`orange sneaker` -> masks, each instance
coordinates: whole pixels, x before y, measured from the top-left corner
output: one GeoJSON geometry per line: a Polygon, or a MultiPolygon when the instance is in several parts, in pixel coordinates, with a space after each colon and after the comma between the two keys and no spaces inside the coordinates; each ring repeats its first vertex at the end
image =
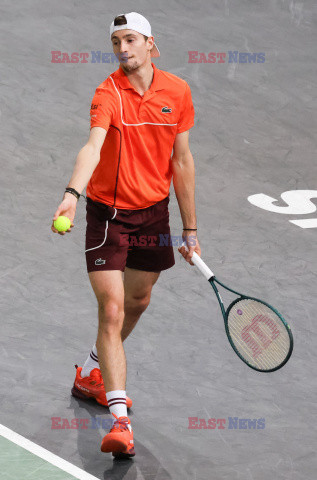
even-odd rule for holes
{"type": "MultiPolygon", "coordinates": [[[[76,371],[76,376],[73,387],[71,391],[72,395],[78,398],[87,400],[85,399],[93,398],[100,404],[104,406],[108,407],[108,403],[106,398],[106,394],[102,377],[100,369],[96,368],[91,371],[90,376],[86,377],[81,377],[82,367],[75,365],[76,371]]],[[[132,404],[132,400],[126,396],[127,408],[131,408],[132,404]]]]}
{"type": "Polygon", "coordinates": [[[118,417],[114,414],[113,415],[116,419],[110,431],[103,439],[101,445],[101,451],[106,453],[112,452],[112,455],[117,458],[129,458],[134,456],[135,454],[133,436],[133,432],[131,427],[129,418],[124,416],[118,417]]]}

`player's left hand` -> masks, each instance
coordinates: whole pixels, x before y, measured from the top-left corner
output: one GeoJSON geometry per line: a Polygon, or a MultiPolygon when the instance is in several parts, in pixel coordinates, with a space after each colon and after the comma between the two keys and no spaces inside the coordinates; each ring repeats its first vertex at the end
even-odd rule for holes
{"type": "Polygon", "coordinates": [[[188,249],[188,251],[186,250],[184,246],[178,248],[178,250],[189,264],[193,265],[195,264],[191,261],[191,257],[195,251],[200,257],[201,255],[201,249],[198,240],[196,231],[191,231],[185,230],[187,231],[183,231],[182,236],[183,240],[186,244],[188,249]]]}

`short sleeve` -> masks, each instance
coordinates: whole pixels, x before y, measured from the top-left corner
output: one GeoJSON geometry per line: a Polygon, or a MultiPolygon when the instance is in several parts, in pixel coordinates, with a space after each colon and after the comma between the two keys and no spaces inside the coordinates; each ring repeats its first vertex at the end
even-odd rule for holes
{"type": "Polygon", "coordinates": [[[177,126],[177,133],[181,133],[191,128],[194,124],[194,109],[189,85],[186,83],[185,93],[184,94],[181,105],[181,110],[179,120],[177,126]]]}
{"type": "Polygon", "coordinates": [[[112,122],[115,112],[115,106],[114,102],[113,93],[107,89],[101,88],[97,88],[91,104],[90,113],[90,127],[101,127],[108,131],[109,126],[112,122]]]}

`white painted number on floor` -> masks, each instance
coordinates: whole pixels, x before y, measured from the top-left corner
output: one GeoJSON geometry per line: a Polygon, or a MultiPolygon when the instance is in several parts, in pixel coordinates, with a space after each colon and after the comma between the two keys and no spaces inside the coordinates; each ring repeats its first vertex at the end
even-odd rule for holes
{"type": "MultiPolygon", "coordinates": [[[[278,202],[279,200],[262,193],[248,196],[248,201],[253,205],[259,208],[275,213],[293,215],[307,215],[316,212],[317,208],[315,204],[310,199],[317,199],[317,190],[292,190],[281,193],[281,199],[288,205],[284,206],[274,205],[274,202],[278,202]]],[[[317,218],[308,218],[303,219],[289,220],[289,222],[302,228],[317,228],[317,218]]]]}

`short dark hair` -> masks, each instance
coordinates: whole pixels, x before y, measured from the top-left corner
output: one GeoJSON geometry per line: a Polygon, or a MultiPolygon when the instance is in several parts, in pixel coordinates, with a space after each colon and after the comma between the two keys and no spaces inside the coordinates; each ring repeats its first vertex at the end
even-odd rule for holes
{"type": "Polygon", "coordinates": [[[125,15],[120,15],[116,17],[115,16],[114,22],[114,26],[124,25],[128,23],[127,22],[125,15]]]}
{"type": "MultiPolygon", "coordinates": [[[[115,16],[114,22],[114,26],[126,25],[127,24],[127,20],[125,16],[126,15],[120,15],[116,17],[115,16]]],[[[144,35],[143,36],[146,42],[148,39],[148,37],[144,35]]]]}

